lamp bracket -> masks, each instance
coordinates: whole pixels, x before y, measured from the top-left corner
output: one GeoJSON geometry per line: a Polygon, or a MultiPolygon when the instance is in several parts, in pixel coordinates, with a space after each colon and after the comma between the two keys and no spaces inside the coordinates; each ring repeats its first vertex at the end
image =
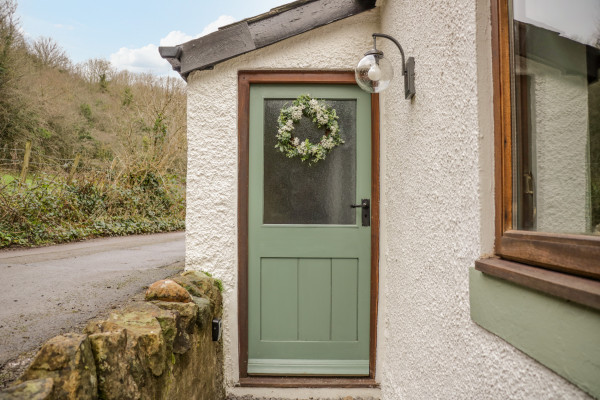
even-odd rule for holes
{"type": "Polygon", "coordinates": [[[379,53],[382,58],[384,53],[376,49],[376,38],[379,37],[388,39],[392,41],[398,48],[400,52],[402,60],[402,75],[404,76],[405,92],[405,99],[410,99],[416,94],[414,83],[414,69],[415,63],[413,57],[409,57],[405,62],[405,57],[404,52],[402,47],[396,39],[389,35],[385,34],[377,33],[372,34],[374,44],[374,48],[366,53],[375,55],[379,53]]]}

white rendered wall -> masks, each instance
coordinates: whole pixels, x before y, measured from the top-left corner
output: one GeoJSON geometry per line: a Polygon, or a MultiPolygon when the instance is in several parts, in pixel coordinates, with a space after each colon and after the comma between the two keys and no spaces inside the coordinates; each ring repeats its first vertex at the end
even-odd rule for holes
{"type": "Polygon", "coordinates": [[[378,13],[376,9],[286,40],[217,65],[213,71],[196,72],[190,75],[188,82],[188,155],[186,242],[186,269],[201,269],[212,273],[223,280],[225,289],[224,298],[224,321],[225,377],[227,385],[231,387],[238,381],[237,264],[237,80],[238,70],[259,69],[326,69],[345,70],[352,69],[365,51],[372,47],[371,33],[377,31],[378,13]]]}
{"type": "MultiPolygon", "coordinates": [[[[492,90],[489,2],[469,0],[406,1],[388,0],[381,4],[382,31],[395,37],[403,46],[406,54],[416,58],[416,96],[412,102],[404,101],[401,80],[382,95],[382,210],[380,309],[378,352],[378,374],[384,399],[576,399],[589,397],[574,386],[503,341],[473,323],[469,316],[468,270],[480,256],[492,253],[494,232],[492,90]]],[[[383,50],[399,64],[400,57],[392,46],[386,45],[383,50]]]]}
{"type": "MultiPolygon", "coordinates": [[[[493,335],[475,325],[469,318],[468,270],[481,255],[493,253],[493,148],[489,4],[485,1],[465,0],[389,0],[378,3],[378,9],[329,25],[217,65],[213,71],[193,72],[188,83],[188,168],[187,251],[186,268],[208,270],[223,280],[225,288],[224,342],[226,383],[230,387],[238,381],[237,285],[237,71],[241,69],[351,69],[365,50],[371,47],[371,32],[393,34],[416,61],[416,98],[411,102],[404,100],[402,81],[398,73],[391,87],[382,95],[380,308],[378,327],[377,379],[381,384],[384,399],[499,399],[586,398],[581,391],[493,335]]],[[[396,49],[383,40],[378,41],[398,72],[400,57],[396,49]]]]}

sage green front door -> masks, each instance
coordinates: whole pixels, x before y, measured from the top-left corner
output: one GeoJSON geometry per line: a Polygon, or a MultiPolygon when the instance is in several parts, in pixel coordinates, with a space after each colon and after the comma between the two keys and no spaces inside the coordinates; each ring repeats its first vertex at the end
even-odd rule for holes
{"type": "MultiPolygon", "coordinates": [[[[352,85],[265,85],[250,86],[249,200],[248,323],[248,373],[276,375],[369,375],[370,274],[371,228],[362,224],[363,209],[350,207],[371,198],[371,99],[369,94],[352,85]],[[297,158],[288,158],[275,147],[280,110],[302,94],[309,94],[312,98],[323,99],[336,110],[340,131],[345,143],[333,149],[325,159],[311,165],[297,158]]],[[[306,116],[294,128],[294,136],[316,143],[324,133],[306,116]]]]}

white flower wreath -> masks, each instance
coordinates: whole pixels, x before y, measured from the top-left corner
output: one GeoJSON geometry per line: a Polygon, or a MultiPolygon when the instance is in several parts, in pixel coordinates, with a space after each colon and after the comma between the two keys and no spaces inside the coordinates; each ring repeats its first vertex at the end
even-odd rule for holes
{"type": "Polygon", "coordinates": [[[278,120],[278,132],[276,136],[277,140],[275,147],[285,154],[289,159],[298,156],[304,161],[308,160],[310,165],[326,158],[326,156],[333,148],[344,143],[339,131],[338,118],[336,114],[336,110],[324,103],[324,101],[311,98],[308,94],[300,96],[293,102],[291,106],[282,108],[278,120]],[[322,137],[319,143],[311,143],[308,138],[302,141],[297,137],[293,135],[294,124],[299,122],[304,115],[311,118],[313,122],[317,124],[317,128],[325,128],[325,133],[322,137]]]}

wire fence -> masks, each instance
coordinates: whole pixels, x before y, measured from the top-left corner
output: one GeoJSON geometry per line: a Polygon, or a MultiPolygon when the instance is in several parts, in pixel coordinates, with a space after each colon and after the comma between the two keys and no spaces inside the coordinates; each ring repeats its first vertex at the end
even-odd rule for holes
{"type": "Polygon", "coordinates": [[[27,246],[62,242],[97,236],[150,233],[181,229],[185,228],[185,181],[175,176],[162,175],[144,167],[131,171],[124,160],[115,157],[112,161],[89,158],[76,153],[72,159],[45,154],[44,149],[33,148],[29,141],[24,148],[0,148],[0,248],[13,245],[27,246]]]}
{"type": "Polygon", "coordinates": [[[91,186],[98,190],[104,191],[113,186],[128,187],[139,185],[156,184],[184,193],[186,185],[185,180],[174,174],[159,174],[142,168],[135,170],[131,170],[129,165],[118,158],[114,158],[110,163],[96,159],[87,159],[78,153],[72,158],[64,158],[48,155],[41,150],[34,148],[28,142],[25,148],[0,148],[0,202],[2,193],[18,186],[19,190],[33,190],[43,186],[48,186],[65,188],[73,185],[78,187],[91,186]]]}
{"type": "Polygon", "coordinates": [[[73,158],[62,158],[49,155],[35,149],[28,143],[25,149],[19,148],[0,148],[0,190],[17,179],[22,184],[30,184],[42,178],[46,181],[65,181],[69,183],[73,180],[84,180],[88,182],[97,184],[113,180],[116,176],[114,162],[108,167],[99,167],[89,163],[78,154],[73,158]]]}

